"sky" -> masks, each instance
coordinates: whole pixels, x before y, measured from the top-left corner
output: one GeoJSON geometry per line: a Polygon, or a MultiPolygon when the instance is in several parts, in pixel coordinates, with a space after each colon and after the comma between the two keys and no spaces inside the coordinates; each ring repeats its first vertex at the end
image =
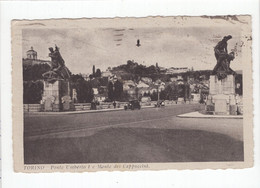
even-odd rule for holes
{"type": "Polygon", "coordinates": [[[243,51],[243,44],[245,40],[245,36],[241,36],[241,27],[246,23],[238,21],[219,19],[200,18],[198,24],[191,19],[176,18],[171,20],[168,25],[163,19],[161,25],[160,22],[147,22],[144,24],[119,24],[106,24],[93,27],[81,27],[80,24],[72,27],[64,28],[57,27],[45,28],[28,28],[23,29],[22,39],[23,57],[26,57],[26,51],[32,48],[38,53],[38,59],[47,60],[51,60],[48,56],[49,51],[48,48],[57,45],[60,49],[60,53],[65,61],[65,65],[70,69],[73,74],[82,73],[91,73],[93,64],[96,68],[100,68],[103,72],[109,67],[114,67],[122,64],[126,64],[127,60],[131,60],[147,66],[158,64],[160,66],[168,68],[171,67],[192,67],[196,70],[200,70],[213,69],[216,63],[214,52],[214,47],[225,35],[233,35],[232,39],[228,41],[228,51],[236,49],[238,52],[236,57],[231,66],[235,70],[241,70],[241,54],[243,51]],[[137,48],[136,43],[139,38],[141,46],[137,48]]]}

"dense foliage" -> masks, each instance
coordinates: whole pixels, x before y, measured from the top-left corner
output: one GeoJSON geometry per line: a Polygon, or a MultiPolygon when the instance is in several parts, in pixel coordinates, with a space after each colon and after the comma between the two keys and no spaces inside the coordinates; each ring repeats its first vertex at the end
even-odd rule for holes
{"type": "MultiPolygon", "coordinates": [[[[24,84],[23,85],[24,89],[23,100],[24,104],[35,104],[39,103],[42,98],[43,90],[43,80],[42,74],[50,70],[50,66],[47,64],[36,64],[34,65],[23,65],[23,80],[24,84]]],[[[77,92],[77,96],[78,102],[90,102],[93,100],[94,96],[91,83],[84,80],[84,78],[80,75],[72,75],[70,80],[72,88],[75,88],[77,92]]],[[[100,79],[101,82],[105,82],[104,80],[100,79]]]]}
{"type": "Polygon", "coordinates": [[[41,81],[24,81],[23,84],[23,103],[26,104],[39,104],[42,98],[43,90],[43,82],[41,81]]]}
{"type": "Polygon", "coordinates": [[[140,65],[134,61],[128,60],[126,64],[121,65],[117,67],[114,67],[112,71],[113,72],[121,73],[121,75],[122,79],[127,80],[131,80],[136,81],[142,77],[149,77],[155,80],[155,79],[159,77],[159,69],[154,66],[154,65],[147,67],[141,64],[140,65]]]}
{"type": "Polygon", "coordinates": [[[42,74],[50,70],[50,66],[47,64],[40,64],[30,65],[32,64],[27,65],[23,64],[23,103],[26,104],[39,104],[42,98],[43,91],[43,87],[42,74]]]}
{"type": "MultiPolygon", "coordinates": [[[[159,92],[159,99],[162,100],[177,100],[178,98],[179,97],[183,97],[185,100],[188,99],[189,89],[188,85],[182,84],[179,85],[175,83],[173,83],[169,85],[165,88],[166,89],[159,92]]],[[[144,96],[148,96],[151,97],[151,100],[154,101],[158,100],[158,92],[153,91],[155,92],[151,93],[144,93],[143,97],[144,96]]]]}
{"type": "Polygon", "coordinates": [[[123,93],[123,84],[119,81],[117,80],[115,83],[109,82],[107,87],[108,89],[108,100],[111,101],[123,101],[125,98],[127,94],[125,93],[123,93]]]}
{"type": "Polygon", "coordinates": [[[77,75],[72,75],[70,80],[72,88],[75,88],[77,92],[77,102],[82,103],[88,103],[92,102],[92,101],[94,97],[94,93],[90,81],[86,81],[81,75],[75,74],[77,75]]]}
{"type": "Polygon", "coordinates": [[[192,70],[187,72],[181,73],[166,74],[165,70],[159,70],[161,69],[157,66],[152,65],[147,67],[146,66],[130,60],[128,60],[127,63],[113,68],[112,72],[119,75],[122,79],[127,80],[139,81],[141,77],[147,77],[152,79],[152,81],[157,81],[155,80],[159,79],[164,82],[169,82],[171,77],[175,77],[179,75],[181,75],[185,81],[190,77],[194,78],[194,79],[198,80],[202,79],[202,75],[203,77],[204,75],[205,79],[209,79],[209,77],[212,72],[211,70],[206,70],[194,71],[192,70]]]}
{"type": "Polygon", "coordinates": [[[50,70],[50,66],[47,64],[37,64],[33,65],[23,65],[23,80],[26,81],[34,81],[43,79],[42,74],[50,70]]]}

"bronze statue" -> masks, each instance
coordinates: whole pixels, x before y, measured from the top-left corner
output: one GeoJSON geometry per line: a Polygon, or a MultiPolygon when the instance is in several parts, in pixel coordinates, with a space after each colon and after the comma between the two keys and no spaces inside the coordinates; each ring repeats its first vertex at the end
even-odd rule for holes
{"type": "Polygon", "coordinates": [[[51,70],[43,74],[44,81],[45,80],[49,82],[54,82],[57,80],[61,79],[65,80],[69,79],[71,74],[67,67],[65,66],[65,62],[62,57],[57,46],[55,46],[55,52],[52,47],[49,48],[50,54],[49,52],[49,56],[51,59],[51,70]]]}
{"type": "Polygon", "coordinates": [[[235,71],[233,71],[230,67],[230,63],[233,59],[234,61],[235,55],[234,57],[234,52],[230,52],[232,53],[227,54],[226,58],[221,61],[220,62],[220,63],[215,66],[213,72],[214,74],[214,71],[217,76],[219,80],[221,80],[227,77],[227,75],[231,75],[230,74],[234,75],[236,74],[235,71]]]}
{"type": "Polygon", "coordinates": [[[235,73],[230,67],[230,63],[233,59],[234,61],[235,56],[234,52],[228,53],[227,48],[227,41],[233,37],[231,35],[227,35],[229,36],[226,36],[216,45],[214,49],[215,55],[217,62],[216,66],[214,68],[212,73],[215,75],[217,75],[218,79],[221,80],[227,77],[228,74],[235,74],[235,73]]]}

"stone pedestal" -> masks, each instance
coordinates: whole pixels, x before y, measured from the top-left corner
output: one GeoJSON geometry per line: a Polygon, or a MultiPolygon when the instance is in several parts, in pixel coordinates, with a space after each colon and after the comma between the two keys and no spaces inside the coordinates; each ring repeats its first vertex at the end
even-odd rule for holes
{"type": "Polygon", "coordinates": [[[210,81],[209,94],[207,102],[207,106],[206,108],[208,112],[218,115],[235,115],[237,114],[237,110],[235,94],[235,79],[234,75],[227,75],[226,79],[218,80],[217,76],[213,75],[210,76],[210,81]],[[210,108],[213,111],[209,111],[210,108]]]}
{"type": "MultiPolygon", "coordinates": [[[[62,97],[67,96],[65,101],[67,102],[69,97],[70,97],[70,85],[69,81],[62,80],[58,80],[53,83],[50,83],[46,81],[44,81],[44,89],[43,96],[42,100],[44,105],[44,111],[55,111],[55,112],[63,110],[63,104],[64,100],[62,100],[62,97]]],[[[66,106],[66,110],[69,110],[67,106],[65,105],[66,106]]]]}
{"type": "Polygon", "coordinates": [[[214,95],[220,94],[231,95],[229,94],[235,95],[235,79],[234,75],[227,75],[227,77],[226,78],[222,80],[218,80],[217,76],[213,75],[211,75],[210,78],[209,94],[214,95]]]}
{"type": "Polygon", "coordinates": [[[62,102],[62,109],[63,111],[67,111],[72,110],[73,106],[72,108],[72,101],[70,96],[69,95],[65,95],[67,96],[64,96],[61,98],[62,102]]]}

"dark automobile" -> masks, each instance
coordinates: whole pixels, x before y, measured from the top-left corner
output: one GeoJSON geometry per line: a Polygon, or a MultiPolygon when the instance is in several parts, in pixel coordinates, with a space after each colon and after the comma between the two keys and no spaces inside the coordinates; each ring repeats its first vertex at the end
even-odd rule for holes
{"type": "Polygon", "coordinates": [[[157,101],[157,104],[156,102],[155,107],[164,107],[165,105],[165,104],[164,100],[159,100],[161,101],[157,101]]]}
{"type": "Polygon", "coordinates": [[[133,110],[136,109],[140,109],[141,107],[141,106],[138,100],[131,100],[133,101],[129,101],[128,104],[127,103],[124,107],[125,110],[129,109],[133,110]]]}

